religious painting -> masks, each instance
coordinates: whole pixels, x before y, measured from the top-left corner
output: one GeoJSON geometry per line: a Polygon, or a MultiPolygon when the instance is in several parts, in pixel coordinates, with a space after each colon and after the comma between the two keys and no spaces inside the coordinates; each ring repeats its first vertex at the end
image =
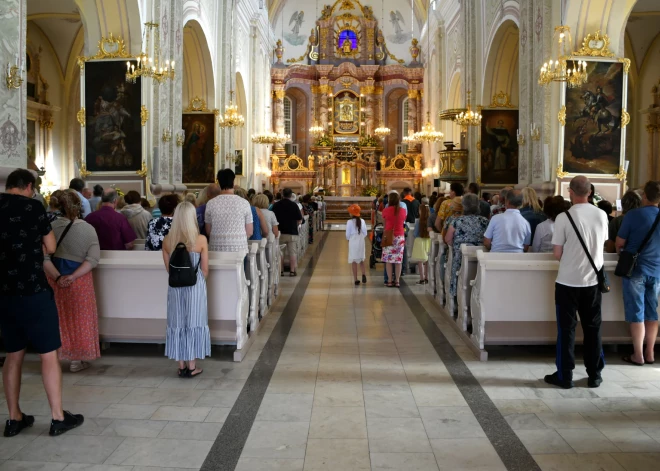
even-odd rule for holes
{"type": "Polygon", "coordinates": [[[35,170],[39,170],[36,164],[36,135],[37,131],[36,120],[32,119],[27,119],[27,131],[26,135],[27,145],[27,161],[28,169],[35,170]]]}
{"type": "Polygon", "coordinates": [[[141,88],[141,78],[137,78],[135,83],[127,83],[125,78],[126,68],[126,61],[104,60],[102,61],[86,61],[84,75],[84,104],[86,117],[85,130],[85,163],[88,171],[97,172],[137,171],[141,168],[142,160],[141,88]]]}
{"type": "Polygon", "coordinates": [[[284,34],[284,39],[290,44],[294,46],[299,46],[303,44],[305,40],[305,36],[300,34],[301,27],[304,22],[304,11],[295,11],[292,15],[289,21],[289,25],[290,31],[284,34]]]}
{"type": "Polygon", "coordinates": [[[183,184],[205,183],[213,183],[215,180],[215,155],[214,151],[215,135],[215,117],[213,113],[184,113],[182,117],[182,128],[184,132],[184,142],[182,148],[183,184]]]}
{"type": "Polygon", "coordinates": [[[336,133],[341,134],[356,134],[359,132],[360,118],[360,102],[358,96],[351,92],[345,91],[338,94],[334,100],[334,128],[336,133]]]}
{"type": "Polygon", "coordinates": [[[519,127],[519,110],[482,109],[480,155],[481,179],[483,184],[518,184],[518,163],[519,153],[516,135],[519,127]]]}
{"type": "Polygon", "coordinates": [[[618,173],[625,156],[625,129],[621,128],[622,116],[626,107],[627,76],[624,72],[624,64],[615,60],[590,58],[586,61],[588,78],[583,85],[573,88],[565,87],[565,124],[562,128],[560,147],[563,151],[563,171],[573,174],[613,175],[618,173]]]}
{"type": "Polygon", "coordinates": [[[388,41],[395,44],[403,44],[410,40],[411,36],[411,32],[407,30],[406,20],[404,18],[402,14],[399,10],[392,10],[389,14],[390,18],[389,21],[392,25],[393,33],[387,36],[388,41]]]}
{"type": "Polygon", "coordinates": [[[234,172],[236,176],[242,176],[244,171],[243,166],[244,150],[242,149],[237,149],[236,151],[235,149],[234,168],[234,172]]]}
{"type": "Polygon", "coordinates": [[[349,29],[346,29],[340,32],[337,47],[341,49],[344,54],[349,54],[358,47],[358,41],[357,34],[353,31],[349,29]]]}

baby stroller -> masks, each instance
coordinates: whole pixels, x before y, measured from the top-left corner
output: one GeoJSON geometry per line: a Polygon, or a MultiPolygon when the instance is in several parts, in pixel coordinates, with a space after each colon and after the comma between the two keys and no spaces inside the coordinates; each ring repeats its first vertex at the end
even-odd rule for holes
{"type": "Polygon", "coordinates": [[[379,223],[374,226],[372,233],[372,248],[370,258],[370,268],[374,268],[377,263],[382,263],[381,259],[382,257],[382,249],[381,245],[384,229],[384,225],[379,223]]]}

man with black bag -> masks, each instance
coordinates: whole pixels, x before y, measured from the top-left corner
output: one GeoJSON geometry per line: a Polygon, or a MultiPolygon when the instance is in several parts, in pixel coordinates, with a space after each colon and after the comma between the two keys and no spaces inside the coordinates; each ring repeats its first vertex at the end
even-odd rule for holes
{"type": "Polygon", "coordinates": [[[625,362],[638,366],[654,363],[654,348],[658,330],[658,297],[660,293],[660,231],[658,227],[660,222],[660,211],[658,207],[660,200],[660,182],[650,180],[644,187],[642,198],[642,207],[627,212],[616,238],[616,248],[620,256],[615,274],[622,277],[625,318],[629,324],[634,349],[633,354],[622,357],[625,362]]]}
{"type": "Polygon", "coordinates": [[[559,215],[555,222],[555,230],[552,240],[554,256],[560,263],[555,286],[555,297],[558,333],[556,351],[557,372],[545,376],[545,382],[567,389],[573,388],[572,374],[575,367],[574,348],[578,311],[584,334],[583,353],[584,361],[588,375],[588,386],[592,388],[599,386],[602,381],[601,372],[605,364],[602,350],[601,331],[601,310],[602,294],[610,289],[602,269],[604,264],[604,245],[608,232],[608,223],[606,214],[596,206],[589,204],[588,199],[592,185],[585,176],[576,176],[570,181],[569,194],[573,206],[566,212],[559,215]]]}

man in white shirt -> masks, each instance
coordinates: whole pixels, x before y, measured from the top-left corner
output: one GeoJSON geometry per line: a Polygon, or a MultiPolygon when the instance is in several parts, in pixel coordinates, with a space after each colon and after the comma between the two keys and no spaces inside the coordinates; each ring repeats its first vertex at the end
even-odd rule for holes
{"type": "Polygon", "coordinates": [[[602,381],[601,374],[604,364],[601,336],[601,310],[602,294],[599,289],[597,275],[567,215],[571,216],[597,269],[601,269],[604,263],[604,244],[608,234],[608,223],[606,213],[587,201],[592,187],[589,181],[585,176],[577,176],[570,182],[569,193],[573,206],[568,211],[557,216],[552,240],[554,256],[560,263],[555,286],[555,296],[558,330],[556,363],[557,371],[551,375],[545,375],[545,382],[567,389],[573,388],[572,374],[575,367],[574,351],[575,333],[578,311],[584,335],[584,361],[588,375],[588,386],[592,388],[598,387],[602,381]]]}
{"type": "Polygon", "coordinates": [[[519,209],[522,205],[523,200],[522,193],[518,190],[511,190],[507,193],[506,200],[506,211],[493,216],[484,235],[484,246],[492,252],[507,253],[520,253],[527,252],[532,242],[531,237],[531,229],[529,224],[525,218],[521,215],[519,209]]]}

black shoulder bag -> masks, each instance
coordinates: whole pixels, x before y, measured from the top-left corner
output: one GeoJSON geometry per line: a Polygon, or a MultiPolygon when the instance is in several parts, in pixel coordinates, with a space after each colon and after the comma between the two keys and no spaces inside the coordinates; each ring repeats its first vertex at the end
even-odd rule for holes
{"type": "Polygon", "coordinates": [[[74,223],[74,221],[71,221],[66,227],[61,236],[60,237],[59,241],[57,241],[56,248],[59,247],[62,242],[74,223]]]}
{"type": "Polygon", "coordinates": [[[641,253],[655,231],[660,221],[660,212],[659,212],[650,230],[642,242],[635,255],[634,253],[622,250],[619,255],[619,259],[615,271],[615,275],[621,277],[631,277],[637,262],[638,257],[641,253]]]}
{"type": "Polygon", "coordinates": [[[607,274],[604,271],[604,267],[598,270],[590,254],[584,241],[581,236],[579,231],[569,211],[566,211],[565,213],[574,229],[577,236],[597,276],[598,283],[598,287],[601,293],[609,293],[611,288],[609,282],[607,274]]]}

